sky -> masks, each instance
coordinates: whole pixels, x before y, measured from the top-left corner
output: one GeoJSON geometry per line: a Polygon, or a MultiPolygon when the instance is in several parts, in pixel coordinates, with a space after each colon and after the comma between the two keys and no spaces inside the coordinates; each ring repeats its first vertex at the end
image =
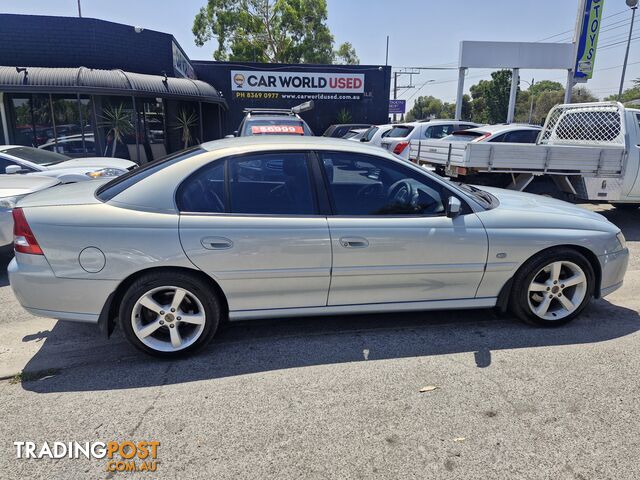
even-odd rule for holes
{"type": "MultiPolygon", "coordinates": [[[[459,42],[464,40],[570,42],[575,24],[579,0],[392,0],[328,0],[328,24],[338,44],[347,41],[353,43],[362,64],[385,64],[386,36],[390,36],[389,63],[396,69],[403,67],[451,67],[451,70],[427,70],[410,78],[403,75],[401,86],[412,84],[414,88],[400,89],[399,98],[407,98],[409,107],[420,95],[432,95],[450,102],[455,101],[457,82],[457,65],[459,42]]],[[[82,16],[102,19],[172,33],[191,59],[211,59],[216,46],[214,41],[200,48],[195,45],[191,31],[193,19],[206,0],[81,0],[82,16]]],[[[624,0],[606,0],[594,76],[586,86],[595,96],[602,98],[618,91],[631,14],[624,0]]],[[[13,13],[70,16],[77,16],[77,0],[0,0],[0,12],[13,13]]],[[[625,88],[632,86],[632,80],[640,77],[640,15],[638,15],[630,53],[625,88]]],[[[567,74],[562,71],[521,70],[521,88],[527,89],[527,82],[549,79],[565,83],[567,74]]],[[[467,87],[490,75],[490,70],[469,70],[466,82],[467,87]]]]}

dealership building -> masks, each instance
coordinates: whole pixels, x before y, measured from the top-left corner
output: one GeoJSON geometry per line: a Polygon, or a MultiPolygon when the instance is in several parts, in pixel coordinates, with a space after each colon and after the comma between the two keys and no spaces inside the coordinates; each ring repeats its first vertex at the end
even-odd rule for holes
{"type": "Polygon", "coordinates": [[[0,14],[0,144],[15,144],[39,147],[73,156],[116,156],[144,163],[194,144],[223,137],[237,129],[247,107],[288,108],[312,99],[316,108],[302,115],[315,133],[320,134],[332,123],[387,123],[390,83],[390,66],[301,65],[234,62],[194,61],[189,58],[171,34],[89,18],[0,14]]]}

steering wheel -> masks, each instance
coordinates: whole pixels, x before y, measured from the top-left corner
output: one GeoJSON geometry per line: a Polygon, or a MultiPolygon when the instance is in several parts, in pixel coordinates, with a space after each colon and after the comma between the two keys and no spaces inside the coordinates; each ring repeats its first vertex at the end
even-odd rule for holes
{"type": "Polygon", "coordinates": [[[390,186],[388,192],[387,196],[390,202],[393,203],[414,205],[417,198],[417,191],[409,181],[405,180],[399,180],[390,186]]]}

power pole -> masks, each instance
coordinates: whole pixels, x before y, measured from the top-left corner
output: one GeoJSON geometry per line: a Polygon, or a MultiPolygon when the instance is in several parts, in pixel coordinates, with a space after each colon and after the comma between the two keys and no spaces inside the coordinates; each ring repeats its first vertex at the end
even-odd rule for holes
{"type": "MultiPolygon", "coordinates": [[[[529,117],[528,122],[530,125],[532,121],[532,117],[534,102],[534,97],[532,92],[530,92],[531,101],[530,106],[529,117]]],[[[529,89],[530,91],[532,86],[533,87],[535,83],[535,79],[534,81],[533,77],[530,85],[529,89]]]]}
{"type": "MultiPolygon", "coordinates": [[[[398,91],[397,81],[399,72],[395,71],[397,72],[394,72],[394,93],[393,97],[395,101],[397,98],[397,89],[398,91]]],[[[393,116],[393,123],[395,123],[397,119],[396,113],[394,113],[393,116]]]]}
{"type": "Polygon", "coordinates": [[[627,4],[632,10],[632,16],[628,39],[621,78],[618,96],[618,101],[620,101],[622,97],[627,66],[629,54],[630,47],[634,25],[635,16],[638,5],[638,0],[627,0],[627,4]]]}

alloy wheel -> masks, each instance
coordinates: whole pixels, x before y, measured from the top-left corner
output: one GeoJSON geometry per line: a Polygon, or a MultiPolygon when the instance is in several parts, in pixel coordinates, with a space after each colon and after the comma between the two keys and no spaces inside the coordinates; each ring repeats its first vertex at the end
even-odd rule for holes
{"type": "Polygon", "coordinates": [[[585,298],[587,290],[587,276],[580,266],[572,262],[566,261],[556,261],[544,267],[533,277],[528,289],[528,299],[529,307],[534,314],[542,319],[551,321],[563,319],[577,310],[585,298]]]}
{"type": "Polygon", "coordinates": [[[205,310],[200,300],[192,292],[180,287],[167,286],[151,289],[138,299],[131,313],[131,323],[135,334],[142,343],[154,350],[164,352],[175,352],[185,349],[197,341],[204,331],[206,320],[205,310]]]}

